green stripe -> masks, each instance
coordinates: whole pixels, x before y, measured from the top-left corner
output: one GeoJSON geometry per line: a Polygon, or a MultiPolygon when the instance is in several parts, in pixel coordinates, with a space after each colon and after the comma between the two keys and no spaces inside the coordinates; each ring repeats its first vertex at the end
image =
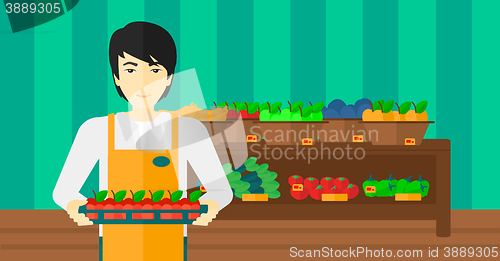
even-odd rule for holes
{"type": "MultiPolygon", "coordinates": [[[[399,2],[399,97],[397,101],[400,104],[406,101],[412,101],[416,104],[421,101],[428,100],[427,112],[429,120],[436,121],[436,0],[407,0],[399,2]]],[[[436,137],[436,124],[431,124],[427,130],[425,138],[431,139],[436,137]]]]}
{"type": "Polygon", "coordinates": [[[34,139],[33,135],[34,115],[34,67],[33,63],[34,51],[34,39],[33,28],[17,33],[12,33],[6,11],[0,11],[0,27],[2,43],[2,61],[0,65],[0,69],[2,76],[2,106],[4,110],[2,117],[3,126],[0,130],[3,151],[0,160],[2,166],[0,182],[0,192],[7,197],[0,201],[0,209],[34,209],[34,169],[33,165],[34,155],[33,149],[34,139]]]}
{"type": "Polygon", "coordinates": [[[348,104],[353,104],[363,96],[363,0],[352,0],[348,1],[340,0],[326,1],[326,87],[326,106],[331,101],[335,99],[341,99],[348,104]]]}
{"type": "MultiPolygon", "coordinates": [[[[109,47],[109,41],[113,33],[117,30],[124,27],[129,23],[137,21],[144,21],[144,0],[109,0],[107,8],[107,43],[109,47]]],[[[115,113],[124,111],[128,111],[128,102],[119,96],[116,90],[111,69],[108,61],[108,76],[107,80],[108,94],[108,104],[107,109],[108,113],[115,113]]],[[[165,17],[167,12],[164,12],[165,17]]]]}
{"type": "Polygon", "coordinates": [[[363,5],[363,53],[364,57],[363,62],[363,96],[371,100],[377,100],[381,99],[390,100],[397,100],[398,96],[398,0],[375,1],[371,0],[364,0],[363,5]]]}
{"type": "Polygon", "coordinates": [[[307,2],[296,0],[292,0],[291,3],[291,101],[317,102],[325,101],[326,91],[326,59],[325,55],[326,51],[326,10],[326,0],[312,0],[307,2]]]}
{"type": "Polygon", "coordinates": [[[290,100],[290,2],[286,0],[269,1],[263,0],[254,0],[254,71],[257,72],[254,76],[254,101],[261,102],[274,102],[290,100]]]}
{"type": "MultiPolygon", "coordinates": [[[[145,1],[145,21],[159,25],[169,32],[175,42],[177,51],[177,62],[175,70],[175,74],[181,71],[180,54],[180,0],[172,0],[170,1],[145,1]]],[[[181,84],[180,77],[182,74],[174,76],[171,88],[168,96],[155,106],[155,110],[176,110],[180,108],[181,102],[181,94],[182,90],[180,84],[181,84]]]]}
{"type": "Polygon", "coordinates": [[[59,209],[53,200],[52,193],[69,151],[72,139],[72,128],[71,124],[72,110],[72,30],[72,11],[58,18],[35,28],[35,45],[34,54],[35,76],[34,105],[35,109],[34,116],[34,150],[35,154],[34,163],[35,170],[34,209],[59,209]]]}
{"type": "Polygon", "coordinates": [[[497,162],[498,152],[488,138],[499,125],[497,121],[493,119],[498,109],[498,97],[500,97],[500,80],[498,77],[500,70],[500,38],[498,32],[498,28],[500,28],[500,18],[497,11],[500,10],[500,2],[496,0],[475,0],[472,6],[473,31],[472,40],[472,109],[472,193],[473,197],[472,206],[473,209],[500,209],[500,202],[497,191],[497,184],[500,184],[500,177],[498,170],[494,167],[494,163],[497,162]]]}
{"type": "Polygon", "coordinates": [[[180,40],[180,50],[179,59],[182,65],[182,70],[187,70],[193,68],[196,70],[199,83],[203,92],[204,99],[207,106],[211,106],[213,101],[217,101],[217,5],[215,1],[197,0],[181,2],[180,11],[180,25],[182,32],[180,40]]]}
{"type": "Polygon", "coordinates": [[[231,102],[236,101],[240,102],[253,101],[253,91],[254,67],[253,63],[254,55],[253,48],[253,1],[246,1],[219,0],[217,3],[217,53],[218,57],[217,66],[217,81],[218,85],[217,94],[217,102],[231,102]]]}
{"type": "MultiPolygon", "coordinates": [[[[107,24],[107,8],[105,5],[96,9],[93,2],[79,2],[78,8],[73,9],[72,36],[73,57],[72,64],[72,128],[73,140],[81,125],[90,118],[106,116],[107,110],[107,98],[108,94],[106,84],[108,77],[108,70],[109,66],[108,51],[109,43],[103,39],[107,39],[107,27],[102,25],[107,24]],[[93,14],[94,19],[87,19],[89,13],[93,14]]],[[[81,190],[82,194],[87,197],[93,197],[92,190],[99,190],[99,164],[96,164],[86,181],[81,190]]]]}
{"type": "Polygon", "coordinates": [[[452,209],[472,209],[472,178],[471,155],[472,146],[470,137],[472,133],[471,120],[472,110],[470,106],[472,101],[471,97],[472,93],[471,89],[472,73],[471,62],[472,50],[472,35],[471,0],[438,0],[437,5],[437,69],[437,134],[437,138],[444,138],[452,140],[452,161],[451,165],[452,181],[452,209]]]}

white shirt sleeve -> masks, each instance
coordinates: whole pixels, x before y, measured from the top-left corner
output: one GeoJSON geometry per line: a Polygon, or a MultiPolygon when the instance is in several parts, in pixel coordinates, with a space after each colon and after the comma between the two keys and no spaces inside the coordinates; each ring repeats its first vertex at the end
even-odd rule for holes
{"type": "Polygon", "coordinates": [[[63,168],[53,192],[53,198],[56,204],[66,210],[68,203],[73,200],[85,200],[88,199],[79,192],[102,153],[102,147],[107,145],[103,138],[108,138],[102,134],[107,135],[107,117],[100,117],[91,119],[82,124],[79,129],[63,168]]]}
{"type": "Polygon", "coordinates": [[[184,117],[180,117],[179,124],[179,153],[185,157],[204,186],[207,191],[199,200],[212,200],[216,201],[221,209],[227,206],[233,199],[233,194],[230,186],[223,169],[209,134],[204,125],[196,119],[184,117]]]}

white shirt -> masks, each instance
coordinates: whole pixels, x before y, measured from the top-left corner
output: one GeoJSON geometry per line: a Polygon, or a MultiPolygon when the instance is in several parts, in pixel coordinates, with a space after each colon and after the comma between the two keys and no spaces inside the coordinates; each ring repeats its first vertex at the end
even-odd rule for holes
{"type": "MultiPolygon", "coordinates": [[[[69,202],[77,199],[86,201],[86,197],[79,192],[91,171],[99,159],[99,190],[108,190],[108,177],[107,173],[108,161],[108,116],[91,119],[82,124],[77,134],[53,193],[54,202],[65,210],[69,202]]],[[[203,124],[196,119],[184,117],[179,117],[179,159],[178,172],[179,190],[187,191],[187,162],[191,165],[201,183],[205,186],[207,192],[199,200],[215,200],[221,209],[228,205],[233,198],[233,194],[207,130],[203,124]]],[[[163,112],[151,122],[135,122],[124,112],[115,114],[115,150],[152,149],[171,149],[171,114],[163,112]]],[[[102,236],[102,225],[100,225],[100,236],[102,236]]]]}

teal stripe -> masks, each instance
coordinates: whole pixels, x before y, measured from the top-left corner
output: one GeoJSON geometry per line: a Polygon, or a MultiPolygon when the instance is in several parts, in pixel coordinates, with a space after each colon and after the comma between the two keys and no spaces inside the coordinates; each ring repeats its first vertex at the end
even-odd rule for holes
{"type": "Polygon", "coordinates": [[[325,101],[326,91],[326,10],[326,0],[316,0],[306,1],[292,0],[291,3],[291,101],[318,102],[325,101]]]}
{"type": "MultiPolygon", "coordinates": [[[[107,6],[105,5],[96,9],[94,3],[82,1],[73,11],[72,30],[72,45],[73,49],[72,72],[72,128],[73,140],[76,135],[81,125],[90,118],[106,116],[107,111],[107,100],[108,94],[106,86],[108,78],[109,59],[108,52],[109,43],[103,39],[107,39],[107,6]],[[94,19],[87,19],[89,13],[93,14],[94,19]]],[[[87,197],[94,197],[92,190],[99,190],[99,165],[97,163],[81,189],[81,193],[87,197]]]]}
{"type": "MultiPolygon", "coordinates": [[[[406,0],[399,2],[399,97],[397,101],[400,104],[407,101],[412,101],[416,104],[421,101],[428,100],[427,112],[429,120],[434,121],[436,118],[436,0],[406,0]]],[[[425,138],[432,139],[436,137],[436,124],[431,124],[427,130],[425,138]]]]}
{"type": "Polygon", "coordinates": [[[363,97],[363,0],[352,0],[348,1],[340,0],[332,0],[326,2],[326,100],[327,104],[334,99],[341,99],[348,104],[353,104],[359,99],[363,97]]]}
{"type": "MultiPolygon", "coordinates": [[[[144,0],[109,0],[107,3],[107,43],[109,47],[109,41],[113,33],[117,30],[124,27],[129,23],[137,21],[144,21],[144,0]]],[[[116,90],[111,69],[108,61],[108,75],[107,79],[108,103],[107,109],[108,113],[115,113],[124,111],[128,111],[128,102],[119,96],[116,90]]],[[[162,16],[166,16],[167,12],[165,10],[162,16]]]]}
{"type": "Polygon", "coordinates": [[[217,0],[217,53],[218,57],[217,66],[217,81],[218,85],[217,94],[217,102],[231,102],[236,101],[240,102],[253,101],[254,72],[253,31],[253,1],[245,1],[217,0]]]}
{"type": "Polygon", "coordinates": [[[452,209],[472,209],[472,178],[471,155],[472,146],[470,138],[472,134],[471,119],[471,105],[472,69],[471,63],[472,35],[471,0],[438,0],[437,5],[437,103],[437,137],[452,140],[452,162],[451,166],[452,180],[452,209]]]}
{"type": "Polygon", "coordinates": [[[2,76],[2,105],[4,112],[2,116],[2,126],[0,130],[3,151],[0,160],[2,167],[0,178],[0,192],[7,197],[0,201],[0,209],[34,209],[34,153],[33,149],[34,139],[33,133],[34,121],[34,67],[33,63],[34,51],[34,29],[30,29],[13,34],[9,22],[6,11],[0,11],[0,31],[2,42],[2,47],[0,69],[2,76]]]}
{"type": "Polygon", "coordinates": [[[194,0],[190,1],[185,1],[181,2],[180,11],[180,26],[182,33],[180,36],[180,44],[177,44],[180,48],[179,60],[182,65],[181,69],[186,70],[194,68],[196,71],[199,83],[202,90],[206,106],[211,106],[213,101],[217,101],[217,4],[215,0],[194,0]]]}
{"type": "Polygon", "coordinates": [[[254,76],[254,101],[261,102],[282,102],[290,100],[290,1],[286,0],[266,1],[268,0],[254,0],[254,71],[257,72],[254,76]]]}
{"type": "Polygon", "coordinates": [[[500,80],[498,76],[500,71],[500,37],[498,33],[498,28],[500,28],[500,18],[497,11],[500,10],[500,1],[494,0],[475,0],[472,5],[472,19],[473,21],[472,48],[472,113],[472,209],[500,209],[500,202],[496,184],[500,184],[500,178],[499,171],[494,166],[497,161],[498,155],[498,151],[487,138],[492,134],[495,138],[494,130],[498,128],[499,124],[494,118],[498,109],[498,97],[500,97],[500,80]],[[488,126],[486,130],[484,126],[488,126]]]}
{"type": "Polygon", "coordinates": [[[377,100],[381,99],[388,100],[397,100],[398,96],[398,0],[388,0],[382,1],[364,0],[363,5],[363,70],[363,96],[371,100],[377,100]]]}
{"type": "Polygon", "coordinates": [[[34,149],[35,155],[34,162],[35,170],[34,209],[59,209],[53,200],[52,193],[71,146],[72,138],[72,128],[71,124],[72,110],[72,29],[72,11],[58,18],[35,28],[35,38],[34,61],[35,69],[34,76],[35,80],[34,101],[35,112],[34,117],[34,149]]]}

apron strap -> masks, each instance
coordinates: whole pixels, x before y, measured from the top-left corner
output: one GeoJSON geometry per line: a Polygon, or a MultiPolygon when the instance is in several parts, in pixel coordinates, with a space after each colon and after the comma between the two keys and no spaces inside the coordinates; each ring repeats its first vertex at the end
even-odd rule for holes
{"type": "Polygon", "coordinates": [[[179,115],[171,111],[163,110],[159,110],[159,112],[165,112],[170,113],[172,117],[171,134],[171,148],[170,153],[175,170],[178,177],[179,177],[178,163],[179,163],[178,153],[179,147],[179,138],[178,134],[179,130],[179,115]]]}
{"type": "Polygon", "coordinates": [[[115,117],[114,113],[112,113],[108,115],[108,154],[109,152],[109,151],[113,151],[115,148],[115,117]]]}

